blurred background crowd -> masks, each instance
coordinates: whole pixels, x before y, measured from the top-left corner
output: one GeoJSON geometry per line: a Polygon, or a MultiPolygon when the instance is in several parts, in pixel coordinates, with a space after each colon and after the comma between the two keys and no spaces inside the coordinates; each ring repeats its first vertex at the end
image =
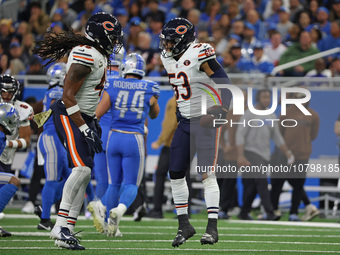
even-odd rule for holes
{"type": "MultiPolygon", "coordinates": [[[[166,74],[159,58],[159,35],[164,24],[169,20],[175,17],[185,17],[195,25],[197,41],[210,43],[215,49],[218,60],[228,73],[261,73],[271,75],[273,67],[340,46],[340,0],[196,0],[61,0],[0,0],[0,73],[13,75],[24,74],[45,74],[44,63],[31,53],[36,41],[51,31],[57,33],[63,32],[71,27],[77,32],[82,33],[85,25],[91,14],[101,11],[111,13],[118,18],[124,29],[124,45],[127,52],[136,52],[142,54],[147,63],[147,76],[165,76],[166,74]]],[[[310,61],[280,72],[276,75],[287,76],[335,77],[340,76],[340,52],[318,60],[310,61]]]]}

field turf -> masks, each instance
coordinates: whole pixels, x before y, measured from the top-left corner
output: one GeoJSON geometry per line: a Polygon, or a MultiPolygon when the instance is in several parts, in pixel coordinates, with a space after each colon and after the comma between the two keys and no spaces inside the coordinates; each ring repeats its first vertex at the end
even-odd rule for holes
{"type": "Polygon", "coordinates": [[[205,230],[206,224],[206,215],[195,215],[191,221],[196,230],[196,235],[178,248],[172,248],[171,243],[177,232],[177,221],[173,219],[174,215],[168,214],[166,219],[158,220],[145,218],[140,222],[135,222],[129,217],[124,218],[120,223],[120,227],[123,237],[117,238],[109,238],[97,232],[92,224],[92,220],[87,220],[82,217],[78,220],[76,230],[81,230],[82,239],[81,244],[86,247],[86,251],[71,251],[55,247],[53,240],[49,239],[49,232],[40,231],[36,228],[39,221],[34,215],[17,214],[5,210],[6,217],[0,221],[1,226],[12,233],[12,237],[0,238],[0,255],[24,255],[47,254],[52,255],[76,253],[87,254],[126,254],[130,255],[139,254],[157,255],[164,254],[270,254],[280,255],[287,254],[340,254],[340,224],[334,220],[330,222],[319,222],[315,221],[308,223],[291,223],[286,221],[272,222],[250,222],[235,220],[220,220],[218,224],[219,228],[219,242],[214,245],[201,245],[199,241],[205,230]]]}

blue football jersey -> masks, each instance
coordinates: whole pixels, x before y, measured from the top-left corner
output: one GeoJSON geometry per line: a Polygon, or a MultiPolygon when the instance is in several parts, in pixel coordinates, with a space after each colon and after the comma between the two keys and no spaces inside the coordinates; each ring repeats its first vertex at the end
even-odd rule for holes
{"type": "MultiPolygon", "coordinates": [[[[107,81],[104,88],[107,89],[108,86],[114,82],[112,80],[119,78],[119,71],[112,71],[108,70],[107,73],[107,81]]],[[[106,126],[110,126],[111,122],[111,111],[110,109],[101,117],[99,122],[101,126],[106,125],[106,126]]]]}
{"type": "Polygon", "coordinates": [[[152,96],[159,97],[159,88],[158,84],[152,81],[142,80],[131,78],[126,79],[122,78],[110,80],[110,85],[106,90],[110,97],[112,118],[110,129],[116,129],[144,134],[144,123],[150,108],[150,100],[152,96]]]}
{"type": "MultiPolygon", "coordinates": [[[[43,111],[46,111],[50,109],[51,102],[52,100],[56,100],[62,97],[63,92],[63,88],[58,86],[55,86],[55,87],[48,89],[45,94],[43,101],[43,111]]],[[[51,116],[43,126],[44,130],[48,130],[55,131],[55,126],[53,120],[53,119],[51,116]]]]}

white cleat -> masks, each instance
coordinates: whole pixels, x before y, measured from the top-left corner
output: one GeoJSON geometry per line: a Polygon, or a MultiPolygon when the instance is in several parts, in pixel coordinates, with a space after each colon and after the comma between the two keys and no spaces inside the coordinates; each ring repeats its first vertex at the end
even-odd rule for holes
{"type": "Polygon", "coordinates": [[[107,232],[107,236],[110,237],[114,237],[116,234],[118,230],[118,228],[119,222],[122,216],[119,213],[117,209],[118,208],[114,208],[110,210],[110,214],[108,219],[107,232]]]}
{"type": "Polygon", "coordinates": [[[122,237],[123,235],[120,231],[118,227],[117,230],[115,234],[115,237],[122,237]]]}
{"type": "Polygon", "coordinates": [[[98,201],[91,201],[87,207],[88,211],[92,213],[94,225],[98,232],[103,233],[105,232],[105,219],[104,221],[106,214],[106,207],[102,204],[100,200],[98,201]]]}
{"type": "Polygon", "coordinates": [[[34,205],[31,201],[27,201],[24,206],[21,210],[22,213],[33,214],[34,212],[34,205]]]}
{"type": "Polygon", "coordinates": [[[306,210],[305,214],[301,217],[302,221],[309,221],[311,220],[320,214],[320,212],[316,206],[312,204],[310,204],[306,206],[306,210]]]}

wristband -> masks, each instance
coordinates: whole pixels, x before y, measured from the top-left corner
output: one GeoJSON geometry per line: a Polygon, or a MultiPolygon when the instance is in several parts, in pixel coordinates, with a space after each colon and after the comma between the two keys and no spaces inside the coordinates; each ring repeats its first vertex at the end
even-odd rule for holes
{"type": "Polygon", "coordinates": [[[80,109],[78,105],[78,104],[75,105],[68,108],[66,108],[66,110],[69,116],[79,111],[80,111],[80,109]]]}
{"type": "Polygon", "coordinates": [[[12,147],[10,147],[14,149],[18,148],[18,142],[15,140],[10,140],[11,143],[12,141],[12,147]]]}
{"type": "Polygon", "coordinates": [[[19,141],[21,142],[22,146],[21,148],[24,149],[27,147],[27,143],[25,139],[24,138],[20,138],[19,141]]]}
{"type": "Polygon", "coordinates": [[[83,125],[79,127],[80,131],[83,132],[87,129],[89,128],[87,124],[83,124],[83,125]]]}

